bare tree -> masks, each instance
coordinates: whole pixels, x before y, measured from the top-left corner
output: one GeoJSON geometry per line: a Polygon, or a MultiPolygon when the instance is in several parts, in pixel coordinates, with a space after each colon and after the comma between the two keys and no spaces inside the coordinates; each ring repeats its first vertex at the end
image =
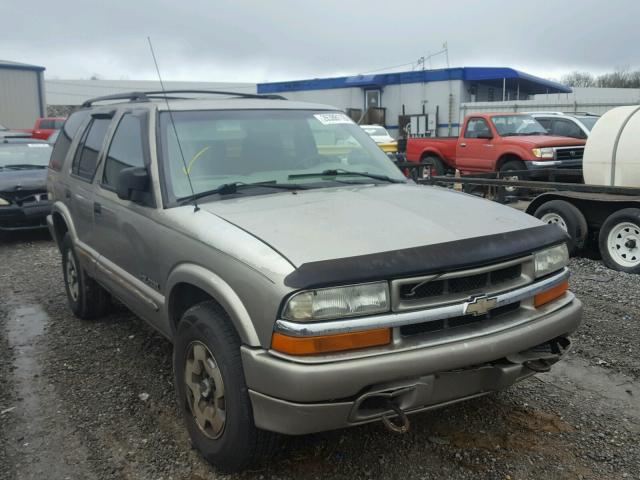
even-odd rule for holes
{"type": "Polygon", "coordinates": [[[564,76],[561,80],[563,84],[573,87],[591,87],[596,86],[596,80],[593,75],[587,72],[581,72],[575,71],[570,74],[564,76]]]}

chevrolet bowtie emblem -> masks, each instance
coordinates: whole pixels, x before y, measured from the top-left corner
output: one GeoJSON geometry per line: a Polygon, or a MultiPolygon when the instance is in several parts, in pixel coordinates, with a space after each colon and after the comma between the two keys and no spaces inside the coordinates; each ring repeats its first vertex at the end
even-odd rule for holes
{"type": "Polygon", "coordinates": [[[486,314],[490,310],[496,307],[497,303],[497,299],[494,297],[489,298],[487,295],[479,295],[470,297],[469,301],[465,302],[464,307],[464,314],[476,316],[486,314]]]}

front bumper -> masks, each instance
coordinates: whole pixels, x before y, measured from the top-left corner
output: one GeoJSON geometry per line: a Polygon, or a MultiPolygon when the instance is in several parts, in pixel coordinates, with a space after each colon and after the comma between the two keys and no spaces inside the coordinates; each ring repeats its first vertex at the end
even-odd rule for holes
{"type": "Polygon", "coordinates": [[[581,169],[583,165],[582,159],[576,159],[572,160],[533,160],[525,161],[525,164],[528,170],[532,170],[551,169],[549,168],[558,169],[581,169]]]}
{"type": "Polygon", "coordinates": [[[577,329],[581,319],[583,305],[575,298],[563,307],[528,323],[487,335],[433,346],[327,363],[299,363],[280,358],[266,350],[242,347],[242,356],[246,379],[252,401],[256,425],[261,428],[287,434],[303,434],[351,426],[378,420],[390,410],[362,410],[367,397],[380,392],[391,395],[397,394],[395,400],[405,412],[412,413],[446,405],[504,388],[535,372],[525,365],[531,349],[557,338],[564,338],[577,329]]]}
{"type": "Polygon", "coordinates": [[[48,201],[43,201],[21,206],[15,205],[4,206],[0,207],[0,231],[7,232],[40,229],[47,228],[46,217],[50,214],[52,204],[48,201]]]}

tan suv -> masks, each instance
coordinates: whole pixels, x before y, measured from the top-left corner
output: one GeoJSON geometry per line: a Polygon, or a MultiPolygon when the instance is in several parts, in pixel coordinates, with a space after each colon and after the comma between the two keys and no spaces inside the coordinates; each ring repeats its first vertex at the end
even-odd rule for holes
{"type": "Polygon", "coordinates": [[[238,95],[217,99],[184,99],[185,92],[146,92],[98,98],[87,102],[67,120],[52,153],[47,188],[54,207],[47,223],[62,252],[63,273],[70,307],[80,319],[104,315],[115,297],[173,342],[177,399],[192,441],[205,457],[224,471],[241,470],[273,444],[274,433],[297,435],[378,421],[397,431],[407,431],[409,414],[483,395],[550,368],[570,347],[569,335],[580,325],[582,307],[568,288],[566,235],[561,229],[504,206],[453,191],[416,185],[405,177],[360,127],[331,107],[252,95],[238,95]]]}

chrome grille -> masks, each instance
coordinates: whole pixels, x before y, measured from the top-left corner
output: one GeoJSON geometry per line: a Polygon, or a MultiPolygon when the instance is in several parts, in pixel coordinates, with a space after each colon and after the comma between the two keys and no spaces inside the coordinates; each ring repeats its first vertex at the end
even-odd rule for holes
{"type": "Polygon", "coordinates": [[[520,306],[520,302],[516,302],[511,304],[496,308],[486,314],[477,316],[470,315],[466,315],[435,321],[413,324],[400,327],[400,332],[402,336],[410,336],[419,335],[457,328],[482,323],[501,316],[518,310],[520,306]]]}
{"type": "Polygon", "coordinates": [[[471,295],[483,294],[492,295],[525,285],[532,282],[533,278],[532,272],[533,268],[530,256],[514,260],[468,270],[403,279],[394,280],[391,284],[393,311],[400,311],[427,308],[466,301],[471,295]]]}
{"type": "Polygon", "coordinates": [[[555,149],[556,153],[556,160],[582,160],[584,152],[584,147],[558,147],[555,149]]]}

